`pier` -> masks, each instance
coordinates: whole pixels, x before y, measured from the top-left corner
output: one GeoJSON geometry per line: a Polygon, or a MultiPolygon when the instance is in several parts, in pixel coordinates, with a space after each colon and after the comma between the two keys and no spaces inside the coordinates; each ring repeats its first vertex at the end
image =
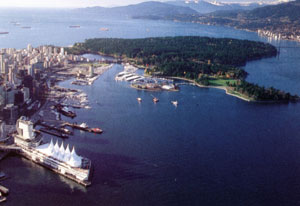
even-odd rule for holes
{"type": "Polygon", "coordinates": [[[56,136],[62,138],[68,138],[68,136],[66,134],[56,133],[46,129],[42,128],[38,131],[45,133],[56,136]]]}
{"type": "Polygon", "coordinates": [[[104,131],[99,128],[91,128],[89,127],[84,123],[80,125],[79,124],[66,122],[67,123],[62,124],[62,126],[67,126],[71,127],[75,129],[80,129],[78,130],[86,131],[92,133],[100,134],[104,131]]]}
{"type": "Polygon", "coordinates": [[[70,135],[74,134],[72,132],[65,128],[55,127],[53,124],[53,126],[48,124],[45,122],[39,120],[34,124],[36,125],[40,125],[48,129],[57,131],[64,134],[70,135]]]}

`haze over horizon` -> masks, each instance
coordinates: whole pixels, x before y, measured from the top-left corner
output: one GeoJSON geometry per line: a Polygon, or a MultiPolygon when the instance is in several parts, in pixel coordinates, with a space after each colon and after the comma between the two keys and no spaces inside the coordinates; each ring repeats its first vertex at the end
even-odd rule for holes
{"type": "MultiPolygon", "coordinates": [[[[131,4],[135,4],[139,3],[146,2],[145,0],[117,0],[112,3],[110,0],[42,0],[44,1],[36,0],[1,0],[0,5],[0,7],[13,7],[36,8],[79,8],[86,7],[99,6],[108,7],[119,6],[123,6],[131,4]]],[[[232,3],[230,2],[239,3],[255,3],[260,2],[273,3],[277,2],[290,1],[288,0],[234,0],[219,0],[216,2],[232,3]]],[[[156,0],[162,2],[173,1],[175,0],[156,0]]],[[[207,1],[213,2],[215,0],[204,0],[207,1]]]]}

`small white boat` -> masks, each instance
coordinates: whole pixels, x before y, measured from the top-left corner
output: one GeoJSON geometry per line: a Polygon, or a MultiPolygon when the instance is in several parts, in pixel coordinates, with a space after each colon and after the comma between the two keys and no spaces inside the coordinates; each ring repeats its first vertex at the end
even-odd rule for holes
{"type": "Polygon", "coordinates": [[[137,98],[138,103],[139,102],[142,102],[142,98],[138,97],[140,98],[137,98]]]}
{"type": "Polygon", "coordinates": [[[171,103],[175,106],[177,106],[178,105],[178,101],[171,101],[171,103]]]}

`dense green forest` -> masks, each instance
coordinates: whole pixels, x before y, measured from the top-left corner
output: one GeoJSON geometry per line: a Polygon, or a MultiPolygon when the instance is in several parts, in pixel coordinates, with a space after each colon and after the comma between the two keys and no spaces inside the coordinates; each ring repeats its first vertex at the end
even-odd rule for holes
{"type": "MultiPolygon", "coordinates": [[[[75,54],[92,53],[99,53],[125,59],[139,65],[146,67],[146,72],[152,75],[170,76],[183,77],[194,80],[201,83],[209,84],[208,78],[230,79],[243,80],[247,73],[239,67],[245,65],[247,61],[275,56],[277,52],[276,48],[270,44],[245,40],[241,40],[225,38],[216,38],[189,36],[187,37],[167,37],[136,39],[125,39],[107,38],[89,39],[82,43],[76,43],[72,48],[68,48],[68,52],[75,54]]],[[[275,100],[271,95],[266,99],[275,100]]],[[[259,96],[255,99],[264,99],[259,96]]],[[[262,89],[257,86],[255,90],[262,89]]],[[[239,87],[235,88],[238,92],[239,87]]]]}

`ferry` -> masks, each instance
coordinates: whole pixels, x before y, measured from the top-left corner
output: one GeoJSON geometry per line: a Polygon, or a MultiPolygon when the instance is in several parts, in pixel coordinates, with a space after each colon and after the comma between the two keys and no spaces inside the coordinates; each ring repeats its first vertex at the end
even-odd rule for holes
{"type": "Polygon", "coordinates": [[[14,145],[17,149],[19,154],[30,160],[74,181],[85,186],[89,186],[91,184],[90,179],[91,161],[87,158],[77,155],[75,147],[70,151],[70,144],[65,147],[63,142],[59,145],[58,141],[54,144],[53,140],[51,139],[50,143],[43,143],[43,138],[41,134],[36,132],[33,128],[34,124],[29,120],[24,117],[17,120],[16,127],[17,132],[13,134],[14,140],[14,145]]]}

